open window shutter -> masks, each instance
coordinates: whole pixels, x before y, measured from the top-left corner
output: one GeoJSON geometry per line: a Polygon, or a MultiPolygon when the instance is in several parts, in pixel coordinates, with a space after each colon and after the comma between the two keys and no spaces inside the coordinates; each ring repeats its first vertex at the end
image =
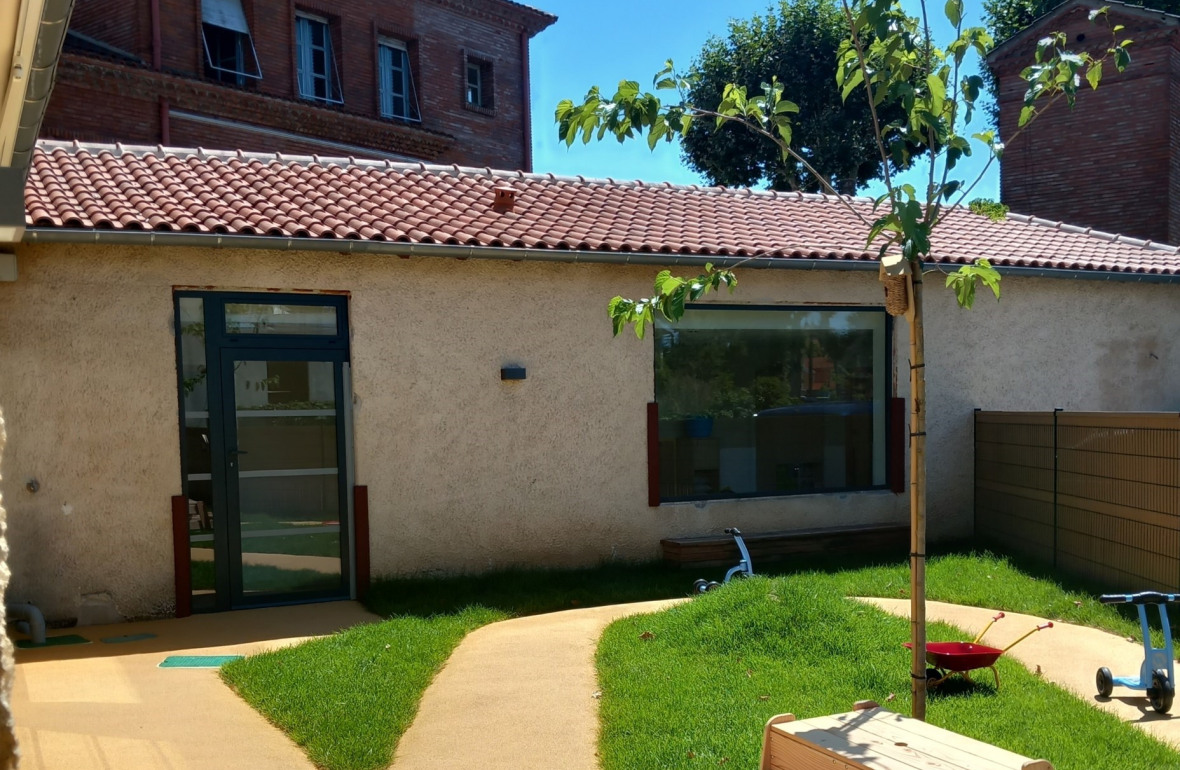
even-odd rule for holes
{"type": "Polygon", "coordinates": [[[380,44],[378,48],[378,67],[380,103],[380,111],[383,116],[390,117],[394,115],[393,100],[392,65],[393,51],[387,44],[380,44]]]}
{"type": "Polygon", "coordinates": [[[204,23],[241,33],[246,35],[250,34],[245,15],[240,0],[201,0],[202,19],[204,23]]]}
{"type": "Polygon", "coordinates": [[[889,403],[888,428],[888,464],[887,462],[890,490],[898,495],[906,492],[906,460],[908,448],[908,434],[906,402],[905,398],[890,398],[889,403]]]}
{"type": "Polygon", "coordinates": [[[659,410],[657,402],[650,402],[647,406],[647,431],[648,445],[647,449],[648,473],[648,506],[657,508],[660,504],[660,485],[659,462],[660,458],[659,443],[659,410]]]}

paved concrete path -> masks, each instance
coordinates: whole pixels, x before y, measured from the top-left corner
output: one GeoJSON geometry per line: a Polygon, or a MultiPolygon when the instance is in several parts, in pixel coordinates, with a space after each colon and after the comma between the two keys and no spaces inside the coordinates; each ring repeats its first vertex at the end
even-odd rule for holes
{"type": "MultiPolygon", "coordinates": [[[[1099,667],[1106,666],[1117,676],[1138,674],[1143,657],[1142,644],[1101,630],[1054,621],[1054,627],[1034,634],[1004,654],[1021,662],[1032,671],[1040,670],[1042,675],[1099,708],[1111,713],[1175,747],[1180,749],[1180,698],[1172,715],[1157,714],[1148,704],[1145,694],[1115,686],[1111,699],[1101,699],[1096,695],[1095,674],[1099,667]]],[[[937,602],[927,601],[927,620],[951,624],[969,633],[969,642],[998,611],[937,602]]],[[[982,642],[1001,649],[1036,626],[1045,622],[1043,618],[1005,611],[1005,617],[992,626],[982,642]]],[[[893,614],[908,618],[910,607],[909,599],[860,599],[893,614]]],[[[984,681],[991,675],[989,671],[981,674],[984,681]]]]}
{"type": "Polygon", "coordinates": [[[609,623],[628,615],[658,611],[687,600],[679,599],[573,610],[504,621],[477,629],[463,640],[424,695],[418,714],[398,746],[392,768],[396,770],[416,770],[478,767],[482,770],[596,770],[598,726],[594,656],[599,636],[609,623]]]}
{"type": "Polygon", "coordinates": [[[351,601],[201,615],[188,618],[50,631],[50,637],[76,633],[92,640],[91,644],[18,650],[13,705],[23,770],[211,770],[294,770],[314,768],[299,748],[221,682],[215,669],[159,669],[158,664],[169,655],[251,654],[379,619],[351,601]],[[153,632],[155,639],[114,644],[100,643],[101,638],[153,632]]]}

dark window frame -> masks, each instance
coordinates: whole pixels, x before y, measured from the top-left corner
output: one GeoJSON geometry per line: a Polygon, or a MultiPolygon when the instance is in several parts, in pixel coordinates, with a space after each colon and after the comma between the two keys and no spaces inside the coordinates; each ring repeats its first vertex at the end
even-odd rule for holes
{"type": "Polygon", "coordinates": [[[474,51],[464,50],[463,55],[461,99],[464,108],[468,110],[489,116],[495,116],[495,66],[492,58],[474,51]],[[478,73],[478,82],[477,86],[478,102],[472,100],[472,86],[470,74],[473,70],[478,73]]]}
{"type": "Polygon", "coordinates": [[[205,55],[204,67],[206,77],[222,83],[241,87],[262,80],[262,72],[251,34],[202,22],[201,29],[202,44],[205,55]],[[215,57],[215,52],[221,54],[221,43],[231,40],[236,48],[234,52],[235,66],[227,67],[220,63],[226,61],[226,57],[222,55],[215,57]],[[211,46],[210,41],[211,35],[216,43],[211,46]]]}
{"type": "MultiPolygon", "coordinates": [[[[894,425],[893,412],[892,374],[894,350],[893,339],[894,334],[893,319],[882,306],[868,305],[774,305],[718,303],[694,303],[686,306],[686,311],[716,311],[851,312],[880,314],[884,320],[884,352],[885,370],[879,373],[883,380],[883,431],[881,451],[884,455],[884,480],[879,484],[833,488],[803,489],[796,491],[759,491],[747,493],[723,492],[704,494],[664,496],[658,485],[649,492],[650,502],[656,504],[695,503],[731,500],[775,499],[805,495],[828,495],[858,492],[891,491],[897,462],[904,463],[904,458],[896,458],[892,445],[893,435],[900,426],[894,425]]],[[[656,357],[653,350],[653,392],[655,413],[648,425],[649,434],[648,438],[653,454],[649,459],[656,463],[656,473],[651,480],[662,478],[664,470],[659,464],[659,418],[658,395],[655,391],[655,370],[656,357]]],[[[653,346],[658,345],[658,335],[652,334],[653,346]]],[[[874,381],[879,374],[874,370],[874,381]]]]}

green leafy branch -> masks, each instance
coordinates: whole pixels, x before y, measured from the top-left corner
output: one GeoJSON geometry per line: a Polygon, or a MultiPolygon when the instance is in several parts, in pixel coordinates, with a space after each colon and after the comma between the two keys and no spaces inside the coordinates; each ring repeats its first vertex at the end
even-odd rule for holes
{"type": "Polygon", "coordinates": [[[1000,297],[1000,276],[987,259],[978,259],[975,264],[961,266],[958,271],[948,274],[946,278],[946,286],[954,290],[959,306],[968,308],[973,306],[977,283],[981,283],[992,291],[998,301],[1000,297]]]}
{"type": "MultiPolygon", "coordinates": [[[[649,148],[683,137],[697,119],[712,119],[716,128],[733,121],[776,144],[783,156],[794,160],[867,227],[866,248],[878,243],[880,256],[900,252],[918,274],[931,251],[931,234],[948,212],[960,206],[1005,148],[993,130],[965,135],[965,127],[976,113],[984,82],[979,75],[960,75],[967,54],[985,55],[994,42],[983,27],[963,27],[964,0],[946,0],[944,12],[954,31],[954,38],[944,49],[933,44],[925,0],[921,0],[921,18],[909,17],[895,0],[840,0],[850,32],[838,55],[837,83],[845,100],[859,89],[867,96],[888,191],[874,202],[875,220],[841,194],[792,147],[792,119],[800,107],[784,97],[782,84],[773,79],[752,96],[745,87],[728,84],[715,110],[692,104],[687,95],[696,76],[678,73],[670,59],[653,79],[655,91],[676,94],[665,101],[658,93],[643,91],[638,82],[623,80],[609,99],[595,85],[579,104],[563,99],[554,112],[565,145],[613,136],[621,143],[644,134],[649,148]],[[922,195],[912,184],[893,184],[889,166],[905,167],[914,153],[928,150],[932,156],[930,173],[922,195]],[[949,178],[961,159],[972,154],[972,139],[989,150],[987,165],[970,184],[949,178]],[[902,105],[902,117],[883,123],[878,108],[885,103],[902,105]]],[[[1128,42],[1115,39],[1101,57],[1065,51],[1066,36],[1056,33],[1039,42],[1035,63],[1022,74],[1029,85],[1016,137],[1055,101],[1064,98],[1071,107],[1083,80],[1096,89],[1108,59],[1121,71],[1129,64],[1128,42]]],[[[631,323],[640,337],[657,310],[672,322],[683,316],[685,304],[725,285],[732,289],[736,282],[732,270],[707,265],[704,273],[688,279],[661,272],[653,296],[637,300],[614,297],[608,308],[616,334],[631,323]]],[[[971,307],[979,283],[999,294],[1000,274],[982,258],[947,277],[961,307],[971,307]]],[[[1106,16],[1106,8],[1090,14],[1093,21],[1106,16]]]]}
{"type": "Polygon", "coordinates": [[[633,325],[637,337],[643,340],[647,324],[653,324],[657,310],[666,320],[675,321],[682,317],[687,303],[698,300],[710,291],[717,292],[724,286],[732,293],[737,285],[737,279],[732,269],[715,267],[712,263],[707,263],[704,272],[693,278],[686,279],[672,275],[670,270],[661,271],[656,277],[652,296],[636,300],[616,296],[609,302],[608,310],[613,326],[613,333],[616,337],[627,325],[633,325]]]}

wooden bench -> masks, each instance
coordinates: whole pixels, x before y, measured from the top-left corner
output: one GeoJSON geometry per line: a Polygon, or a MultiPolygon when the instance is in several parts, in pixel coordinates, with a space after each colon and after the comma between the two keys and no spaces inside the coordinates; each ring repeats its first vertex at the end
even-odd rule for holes
{"type": "MultiPolygon", "coordinates": [[[[876,525],[861,527],[835,527],[776,532],[742,534],[756,572],[759,563],[783,560],[796,555],[822,553],[840,554],[880,552],[882,556],[904,558],[909,549],[909,527],[897,525],[876,525]]],[[[729,534],[714,536],[666,538],[660,541],[665,563],[681,567],[733,566],[741,557],[733,539],[729,534]]]]}

